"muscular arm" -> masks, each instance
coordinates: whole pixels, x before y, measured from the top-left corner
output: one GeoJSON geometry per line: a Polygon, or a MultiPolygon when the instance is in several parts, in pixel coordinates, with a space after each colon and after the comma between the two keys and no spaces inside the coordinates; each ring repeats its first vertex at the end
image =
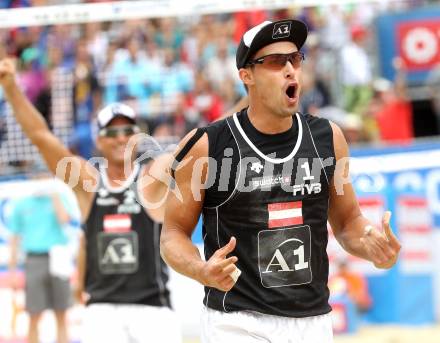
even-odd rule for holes
{"type": "Polygon", "coordinates": [[[79,204],[84,217],[84,213],[87,212],[93,198],[93,193],[84,191],[84,182],[88,180],[95,184],[98,176],[97,170],[81,158],[72,154],[63,144],[49,129],[43,117],[22,92],[15,79],[16,72],[13,61],[9,59],[4,59],[0,61],[0,83],[4,91],[5,96],[8,102],[11,106],[16,119],[25,134],[37,148],[44,159],[50,171],[58,177],[70,185],[78,198],[79,204]],[[65,164],[66,169],[61,168],[62,173],[57,173],[57,167],[61,165],[67,158],[70,162],[65,164]],[[77,182],[69,184],[71,178],[78,178],[77,182]]]}
{"type": "Polygon", "coordinates": [[[85,283],[86,265],[86,239],[83,231],[80,236],[77,258],[77,284],[75,290],[75,296],[76,300],[80,303],[84,303],[84,287],[85,283]]]}
{"type": "Polygon", "coordinates": [[[374,229],[370,231],[364,229],[371,224],[362,214],[351,182],[347,182],[349,178],[348,146],[342,132],[336,125],[332,124],[334,143],[335,155],[337,163],[334,175],[330,189],[330,196],[329,221],[335,236],[338,241],[345,250],[351,254],[373,262],[378,268],[390,268],[395,264],[400,249],[400,245],[389,226],[389,221],[390,213],[386,212],[382,223],[384,232],[374,229]]]}
{"type": "MultiPolygon", "coordinates": [[[[205,180],[208,166],[199,162],[199,158],[208,157],[208,139],[206,133],[194,146],[181,163],[187,163],[175,172],[176,189],[169,192],[167,200],[164,224],[161,236],[161,254],[167,264],[178,272],[191,278],[205,285],[226,291],[232,288],[235,282],[230,275],[236,268],[234,264],[238,259],[234,256],[225,258],[234,248],[236,243],[235,238],[231,238],[229,243],[216,251],[208,261],[203,260],[197,248],[191,241],[191,236],[201,213],[205,191],[199,187],[205,180]],[[193,190],[200,191],[200,197],[196,200],[193,190]],[[193,177],[193,173],[199,177],[193,177]]],[[[195,132],[191,132],[183,141],[187,141],[195,132]]]]}
{"type": "Polygon", "coordinates": [[[142,204],[145,209],[151,218],[157,222],[162,223],[164,219],[165,209],[165,203],[169,190],[169,186],[171,182],[171,177],[169,173],[169,170],[174,160],[173,154],[166,153],[157,157],[144,168],[141,179],[139,181],[139,194],[142,194],[142,204]]]}
{"type": "MultiPolygon", "coordinates": [[[[195,228],[202,209],[202,201],[204,197],[204,192],[202,189],[200,202],[195,200],[192,193],[191,186],[192,173],[196,159],[208,155],[208,140],[205,134],[195,145],[189,152],[181,163],[187,163],[184,167],[175,172],[176,187],[170,190],[166,201],[164,223],[161,236],[161,254],[165,261],[176,271],[201,282],[199,272],[203,264],[203,261],[196,246],[191,242],[191,236],[195,228]]],[[[181,143],[182,147],[186,142],[194,133],[194,130],[181,143]]]]}
{"type": "Polygon", "coordinates": [[[56,216],[58,220],[58,221],[61,225],[66,224],[70,221],[70,216],[63,203],[61,199],[60,200],[60,195],[56,193],[55,192],[52,196],[52,200],[56,216]]]}

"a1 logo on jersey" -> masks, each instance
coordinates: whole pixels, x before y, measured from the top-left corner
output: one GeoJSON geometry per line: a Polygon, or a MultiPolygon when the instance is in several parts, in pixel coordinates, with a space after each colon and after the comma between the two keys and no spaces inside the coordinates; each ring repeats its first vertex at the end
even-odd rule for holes
{"type": "Polygon", "coordinates": [[[288,286],[306,284],[312,282],[311,261],[311,234],[309,225],[305,225],[292,228],[272,229],[260,231],[258,234],[258,257],[260,278],[263,286],[267,288],[288,286]]]}
{"type": "Polygon", "coordinates": [[[101,273],[106,274],[130,274],[136,272],[138,269],[138,258],[139,254],[138,249],[138,237],[136,232],[132,231],[130,232],[100,232],[97,237],[98,241],[98,263],[101,273]]]}

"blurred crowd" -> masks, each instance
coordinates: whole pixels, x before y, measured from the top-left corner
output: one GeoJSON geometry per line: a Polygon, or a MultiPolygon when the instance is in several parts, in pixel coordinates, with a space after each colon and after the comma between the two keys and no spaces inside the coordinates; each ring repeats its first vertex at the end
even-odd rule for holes
{"type": "MultiPolygon", "coordinates": [[[[246,94],[235,67],[235,52],[239,38],[248,28],[264,20],[273,20],[294,16],[306,22],[310,31],[304,50],[306,56],[303,69],[301,111],[327,117],[340,125],[350,143],[385,141],[405,141],[413,139],[412,108],[406,91],[405,66],[398,57],[394,62],[397,77],[393,81],[380,78],[377,60],[379,47],[372,26],[377,15],[385,12],[405,10],[422,5],[430,1],[417,0],[413,1],[385,1],[342,6],[334,5],[271,11],[267,10],[175,18],[144,19],[115,22],[98,22],[83,24],[17,28],[0,31],[0,50],[17,58],[21,84],[28,96],[45,117],[51,127],[54,119],[53,92],[54,83],[71,82],[71,87],[66,87],[65,97],[70,103],[72,126],[71,148],[85,157],[93,155],[93,120],[97,109],[110,102],[119,101],[130,104],[137,112],[141,121],[156,135],[181,137],[190,129],[213,121],[246,94]],[[60,72],[70,78],[59,78],[60,72]]],[[[5,137],[4,102],[0,100],[0,139],[5,137]]],[[[1,1],[0,6],[18,6],[30,3],[23,1],[1,1]]],[[[53,3],[49,1],[36,1],[40,4],[53,3]]]]}

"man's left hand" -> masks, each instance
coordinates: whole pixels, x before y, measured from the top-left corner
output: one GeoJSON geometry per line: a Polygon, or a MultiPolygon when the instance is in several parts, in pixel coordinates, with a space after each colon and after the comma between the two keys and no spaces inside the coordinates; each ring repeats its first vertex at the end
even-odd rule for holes
{"type": "Polygon", "coordinates": [[[389,269],[397,262],[398,256],[402,246],[390,228],[391,211],[386,211],[383,217],[382,221],[383,233],[371,226],[367,226],[364,234],[360,241],[364,244],[369,258],[377,268],[384,269],[389,269]]]}

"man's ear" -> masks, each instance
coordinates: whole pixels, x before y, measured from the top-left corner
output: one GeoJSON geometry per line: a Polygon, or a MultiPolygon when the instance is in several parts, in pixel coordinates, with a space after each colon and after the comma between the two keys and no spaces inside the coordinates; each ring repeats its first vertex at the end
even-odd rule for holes
{"type": "Polygon", "coordinates": [[[253,85],[254,83],[253,73],[251,68],[241,68],[239,71],[239,76],[243,83],[247,86],[253,85]]]}

